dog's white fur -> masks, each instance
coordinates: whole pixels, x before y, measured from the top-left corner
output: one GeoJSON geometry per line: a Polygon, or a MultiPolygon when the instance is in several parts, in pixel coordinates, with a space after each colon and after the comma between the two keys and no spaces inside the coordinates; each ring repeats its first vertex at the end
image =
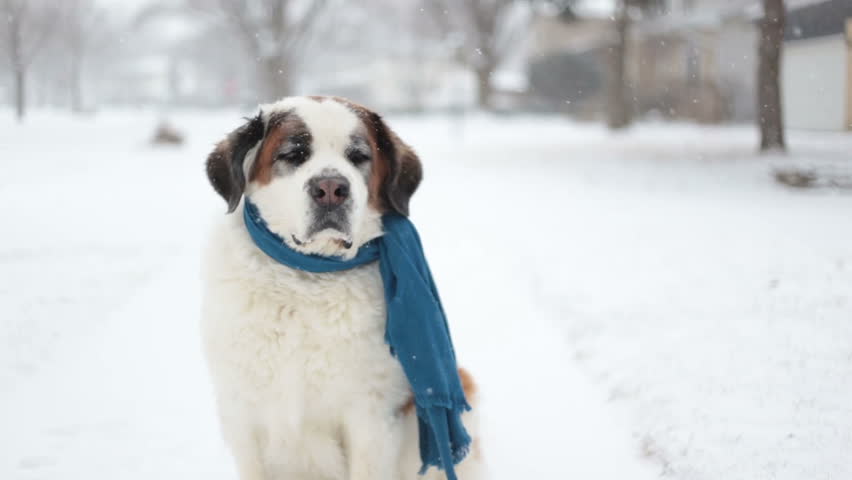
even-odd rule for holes
{"type": "MultiPolygon", "coordinates": [[[[384,340],[385,310],[381,279],[376,264],[329,274],[308,274],[283,266],[259,251],[245,231],[241,205],[234,214],[226,216],[213,230],[204,258],[204,290],[202,329],[205,349],[214,382],[223,434],[235,458],[241,480],[304,479],[394,480],[418,478],[419,463],[416,416],[402,408],[411,397],[409,386],[398,361],[392,357],[384,340]]],[[[271,229],[286,238],[306,231],[308,200],[302,185],[315,173],[331,168],[345,176],[352,186],[353,252],[365,242],[381,234],[380,213],[367,204],[367,183],[357,168],[345,160],[342,152],[351,133],[363,125],[342,103],[287,99],[261,108],[264,113],[295,109],[314,135],[315,154],[295,174],[272,180],[267,186],[248,185],[246,190],[268,221],[271,229]]],[[[322,232],[308,245],[291,247],[327,253],[340,247],[333,232],[322,232]]],[[[480,475],[480,458],[472,453],[457,469],[460,480],[470,480],[480,475]]],[[[471,436],[476,436],[473,414],[464,415],[471,436]]],[[[433,467],[425,478],[445,478],[444,474],[433,467]]],[[[250,150],[245,163],[250,164],[258,149],[250,150]]]]}

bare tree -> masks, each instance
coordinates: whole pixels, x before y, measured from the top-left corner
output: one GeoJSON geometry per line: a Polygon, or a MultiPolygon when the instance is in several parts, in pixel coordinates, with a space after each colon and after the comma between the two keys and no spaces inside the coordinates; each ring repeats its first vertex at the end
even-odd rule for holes
{"type": "Polygon", "coordinates": [[[477,84],[477,103],[482,108],[487,109],[492,107],[493,88],[492,75],[511,51],[511,47],[523,30],[511,15],[515,7],[523,3],[517,0],[423,0],[422,9],[429,12],[445,36],[456,34],[461,42],[456,57],[475,73],[477,84]]]}
{"type": "Polygon", "coordinates": [[[758,78],[758,120],[761,137],[760,151],[779,150],[786,150],[781,102],[780,81],[779,83],[781,57],[786,20],[786,14],[783,0],[763,0],[764,16],[760,23],[760,28],[758,78]]]}
{"type": "Polygon", "coordinates": [[[52,28],[56,18],[56,10],[47,1],[33,0],[0,0],[0,15],[4,17],[7,29],[0,40],[0,45],[6,53],[13,78],[14,101],[16,117],[21,122],[26,114],[27,86],[27,75],[30,65],[47,42],[52,32],[52,28]]]}
{"type": "Polygon", "coordinates": [[[617,10],[613,18],[615,23],[614,28],[615,40],[609,50],[608,55],[607,95],[606,118],[608,127],[612,129],[620,129],[630,125],[632,110],[628,101],[625,77],[627,50],[627,39],[629,19],[628,14],[628,0],[620,0],[616,6],[617,10]]]}
{"type": "Polygon", "coordinates": [[[104,12],[95,4],[94,0],[63,0],[61,7],[61,21],[58,36],[62,42],[60,46],[65,52],[68,63],[68,89],[72,112],[79,113],[83,110],[83,71],[84,63],[92,48],[94,42],[99,40],[103,31],[102,27],[105,21],[104,12]]]}
{"type": "Polygon", "coordinates": [[[273,100],[291,94],[295,65],[299,59],[296,54],[307,39],[320,14],[326,7],[328,0],[315,0],[307,2],[300,2],[296,0],[185,0],[193,12],[202,11],[217,15],[240,40],[246,52],[257,64],[257,76],[262,97],[267,100],[273,100]]]}

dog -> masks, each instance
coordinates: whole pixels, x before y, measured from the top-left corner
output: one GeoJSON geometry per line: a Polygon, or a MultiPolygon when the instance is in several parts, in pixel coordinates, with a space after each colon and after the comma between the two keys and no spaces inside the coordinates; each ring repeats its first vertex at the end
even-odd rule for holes
{"type": "MultiPolygon", "coordinates": [[[[339,97],[291,97],[260,107],[260,112],[218,143],[206,161],[208,180],[228,204],[228,214],[213,229],[203,259],[202,339],[215,391],[223,436],[231,451],[241,480],[390,480],[418,478],[420,463],[416,414],[408,381],[385,341],[385,299],[377,262],[348,270],[330,273],[308,273],[287,267],[263,254],[251,240],[242,219],[243,199],[248,196],[263,213],[267,226],[293,249],[306,254],[352,258],[363,244],[382,235],[382,215],[389,211],[408,216],[410,199],[423,177],[419,157],[373,111],[339,97]]],[[[480,479],[484,471],[476,414],[476,386],[469,372],[459,370],[463,386],[473,410],[462,417],[473,440],[469,454],[456,468],[460,480],[480,479]]],[[[433,467],[426,473],[425,479],[445,479],[443,472],[433,467]]]]}

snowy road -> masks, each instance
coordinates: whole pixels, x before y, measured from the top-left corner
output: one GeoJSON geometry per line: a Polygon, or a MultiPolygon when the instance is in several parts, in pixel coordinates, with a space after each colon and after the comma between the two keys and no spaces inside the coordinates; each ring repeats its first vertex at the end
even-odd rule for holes
{"type": "MultiPolygon", "coordinates": [[[[767,183],[765,166],[748,157],[754,136],[748,130],[645,127],[615,139],[599,129],[544,119],[475,119],[463,128],[437,121],[402,119],[397,129],[424,157],[427,179],[412,206],[451,320],[461,363],[473,370],[483,387],[484,447],[494,478],[651,479],[662,472],[674,478],[843,478],[852,476],[852,322],[852,195],[792,193],[767,183]]],[[[225,209],[206,184],[201,165],[208,150],[240,117],[235,114],[178,115],[175,122],[189,133],[189,144],[180,150],[152,149],[144,144],[156,118],[146,115],[113,114],[77,123],[61,117],[37,118],[23,127],[2,123],[0,151],[8,171],[0,181],[0,266],[0,479],[236,478],[219,436],[197,336],[198,248],[209,220],[225,209]]],[[[852,150],[852,141],[841,136],[794,137],[804,155],[832,158],[852,150]]]]}

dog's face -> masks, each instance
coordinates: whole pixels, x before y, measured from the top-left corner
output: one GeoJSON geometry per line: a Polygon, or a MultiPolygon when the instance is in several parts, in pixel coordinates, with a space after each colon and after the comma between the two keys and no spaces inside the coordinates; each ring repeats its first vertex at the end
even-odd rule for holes
{"type": "Polygon", "coordinates": [[[381,234],[381,214],[391,211],[407,216],[409,201],[422,177],[420,162],[415,153],[389,129],[378,114],[344,99],[333,97],[291,97],[269,105],[262,106],[259,113],[217,145],[207,160],[207,174],[214,188],[229,203],[228,212],[234,212],[244,194],[256,205],[269,228],[280,236],[291,247],[302,252],[351,257],[361,245],[381,234]]]}

